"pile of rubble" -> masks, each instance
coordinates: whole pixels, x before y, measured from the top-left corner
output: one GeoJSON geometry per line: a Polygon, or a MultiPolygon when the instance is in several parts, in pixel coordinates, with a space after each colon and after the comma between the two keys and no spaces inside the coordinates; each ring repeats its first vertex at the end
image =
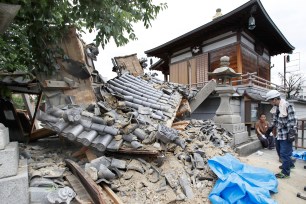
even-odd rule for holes
{"type": "MultiPolygon", "coordinates": [[[[231,148],[232,142],[232,134],[224,129],[216,126],[213,121],[192,120],[184,121],[177,120],[176,115],[182,109],[188,112],[188,107],[181,105],[182,98],[188,99],[194,96],[196,92],[191,92],[183,85],[162,82],[150,76],[136,77],[126,74],[95,88],[96,95],[98,102],[87,107],[72,104],[64,107],[49,107],[46,112],[39,112],[39,118],[45,127],[57,132],[59,136],[75,142],[76,146],[82,146],[93,150],[97,158],[79,163],[92,180],[101,185],[107,184],[120,198],[125,203],[169,203],[177,201],[204,203],[216,179],[214,175],[207,166],[207,160],[214,156],[222,155],[229,152],[234,154],[231,148]]],[[[30,166],[33,170],[32,174],[36,175],[37,166],[34,161],[30,166]]],[[[63,160],[54,162],[60,167],[64,166],[63,160]]],[[[39,164],[40,173],[43,165],[39,164]]]]}

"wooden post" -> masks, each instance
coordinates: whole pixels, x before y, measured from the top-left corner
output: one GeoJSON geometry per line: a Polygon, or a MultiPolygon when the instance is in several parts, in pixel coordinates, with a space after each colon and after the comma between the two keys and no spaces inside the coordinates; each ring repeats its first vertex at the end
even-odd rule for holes
{"type": "MultiPolygon", "coordinates": [[[[31,135],[32,132],[35,124],[35,120],[37,112],[38,109],[42,98],[42,92],[40,92],[38,96],[37,102],[36,104],[34,113],[32,118],[30,132],[29,134],[31,135]]],[[[38,123],[37,126],[36,128],[38,128],[38,123]]]]}
{"type": "Polygon", "coordinates": [[[22,93],[21,95],[23,99],[25,106],[26,109],[28,113],[30,120],[32,120],[34,112],[34,110],[32,104],[31,105],[29,94],[26,94],[22,93]]]}

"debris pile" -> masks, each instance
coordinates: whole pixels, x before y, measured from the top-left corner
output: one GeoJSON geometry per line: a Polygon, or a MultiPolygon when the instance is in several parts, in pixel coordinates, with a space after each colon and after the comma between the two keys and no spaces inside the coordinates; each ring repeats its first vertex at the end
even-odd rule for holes
{"type": "Polygon", "coordinates": [[[92,180],[101,185],[108,184],[113,191],[121,198],[124,203],[166,203],[178,201],[192,202],[196,201],[201,202],[207,200],[208,195],[216,179],[213,172],[207,167],[207,160],[216,155],[222,155],[229,152],[234,154],[231,148],[232,142],[232,137],[231,133],[222,128],[218,128],[211,120],[204,121],[200,120],[178,121],[176,117],[178,110],[185,110],[180,116],[188,114],[188,105],[184,99],[184,106],[181,105],[182,98],[189,99],[195,95],[194,91],[189,92],[185,86],[177,84],[160,81],[148,75],[141,77],[135,77],[131,75],[125,74],[95,88],[97,103],[86,106],[72,104],[64,106],[50,107],[44,112],[40,111],[38,115],[44,126],[56,132],[60,136],[85,147],[96,151],[97,158],[80,164],[92,180]]]}

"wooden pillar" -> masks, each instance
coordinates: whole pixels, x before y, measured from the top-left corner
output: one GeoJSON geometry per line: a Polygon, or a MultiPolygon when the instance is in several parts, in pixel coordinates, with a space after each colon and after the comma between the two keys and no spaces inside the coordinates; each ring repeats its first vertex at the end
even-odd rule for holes
{"type": "Polygon", "coordinates": [[[237,44],[237,72],[239,73],[243,73],[242,66],[243,65],[242,60],[242,59],[241,44],[237,44]]]}

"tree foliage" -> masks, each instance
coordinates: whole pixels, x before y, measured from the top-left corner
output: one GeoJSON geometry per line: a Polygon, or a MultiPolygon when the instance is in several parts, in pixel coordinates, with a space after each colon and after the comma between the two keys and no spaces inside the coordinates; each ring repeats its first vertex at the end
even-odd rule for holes
{"type": "Polygon", "coordinates": [[[155,19],[158,13],[163,9],[168,8],[164,2],[157,5],[153,4],[152,0],[34,0],[5,0],[1,3],[16,4],[21,5],[21,8],[8,30],[2,35],[0,35],[0,70],[4,69],[12,71],[17,70],[30,70],[34,69],[42,71],[50,71],[57,66],[55,58],[63,55],[60,49],[54,46],[48,46],[51,44],[56,44],[65,34],[70,26],[76,27],[81,33],[86,29],[90,32],[96,31],[95,45],[104,47],[113,38],[117,46],[123,46],[131,40],[137,39],[132,25],[137,22],[142,22],[146,28],[151,27],[151,21],[155,19]]]}
{"type": "MultiPolygon", "coordinates": [[[[297,98],[300,93],[301,89],[302,91],[302,86],[305,81],[305,79],[303,75],[301,74],[292,74],[288,76],[290,77],[286,77],[285,81],[286,95],[286,99],[290,99],[297,98]]],[[[279,76],[284,82],[284,75],[280,73],[279,72],[279,76]]]]}

